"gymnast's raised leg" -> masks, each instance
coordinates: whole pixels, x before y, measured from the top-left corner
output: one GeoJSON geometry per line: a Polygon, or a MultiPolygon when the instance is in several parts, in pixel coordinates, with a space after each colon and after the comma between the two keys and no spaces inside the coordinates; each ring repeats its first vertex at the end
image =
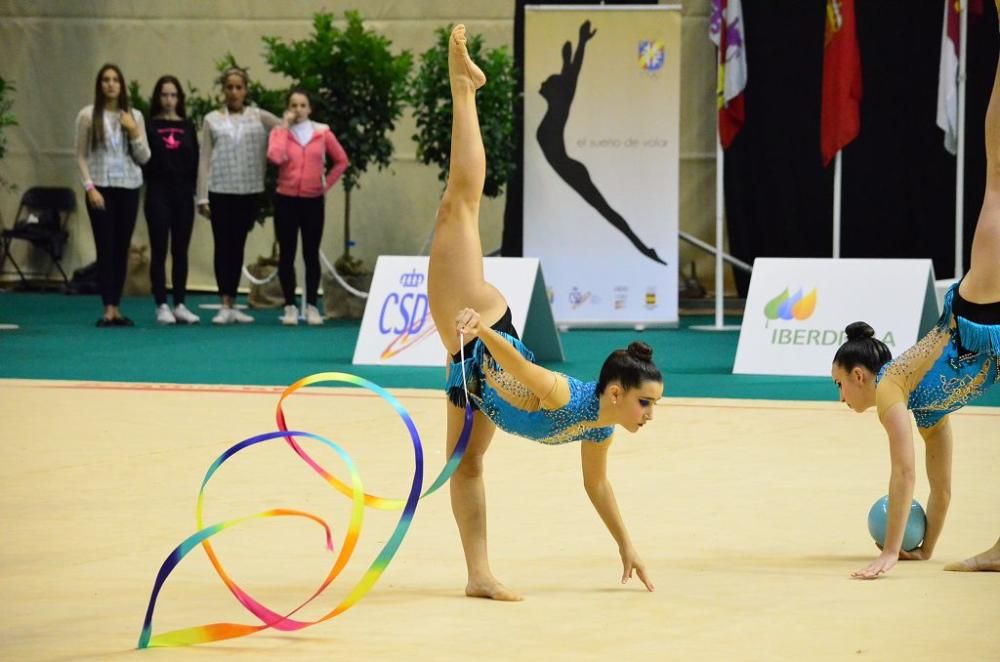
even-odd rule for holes
{"type": "MultiPolygon", "coordinates": [[[[454,27],[449,43],[449,72],[453,101],[453,120],[449,178],[438,212],[430,256],[428,279],[428,295],[430,311],[445,347],[450,355],[458,353],[461,346],[455,323],[458,313],[467,306],[480,311],[484,324],[493,324],[504,315],[508,305],[501,293],[484,279],[481,242],[478,229],[480,201],[485,179],[486,163],[476,108],[475,91],[486,82],[483,73],[468,57],[464,25],[454,27]]],[[[470,440],[461,464],[450,480],[451,502],[466,558],[468,575],[467,596],[520,601],[520,596],[502,585],[493,575],[488,562],[485,490],[483,480],[483,458],[495,430],[494,424],[477,410],[470,440]]],[[[451,453],[463,428],[464,410],[448,401],[447,406],[447,453],[451,453]]]]}

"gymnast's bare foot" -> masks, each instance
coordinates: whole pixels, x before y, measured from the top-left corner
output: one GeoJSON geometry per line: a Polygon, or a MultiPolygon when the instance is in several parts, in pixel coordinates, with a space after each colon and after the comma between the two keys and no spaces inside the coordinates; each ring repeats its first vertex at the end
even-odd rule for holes
{"type": "Polygon", "coordinates": [[[518,594],[505,587],[493,578],[480,581],[470,580],[465,590],[466,596],[484,598],[502,601],[520,601],[524,599],[518,594]]]}
{"type": "Polygon", "coordinates": [[[996,572],[1000,572],[1000,540],[991,548],[991,549],[963,561],[947,564],[943,569],[948,571],[971,572],[982,572],[987,571],[996,572]]]}
{"type": "Polygon", "coordinates": [[[480,68],[471,60],[466,47],[466,31],[464,25],[460,24],[454,27],[449,40],[449,75],[452,84],[461,83],[471,84],[474,89],[482,87],[486,81],[486,77],[480,68]]]}

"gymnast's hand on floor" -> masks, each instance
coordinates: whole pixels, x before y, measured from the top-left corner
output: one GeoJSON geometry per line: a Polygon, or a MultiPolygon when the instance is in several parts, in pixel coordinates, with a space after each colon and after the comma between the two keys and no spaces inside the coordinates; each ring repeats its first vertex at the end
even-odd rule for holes
{"type": "Polygon", "coordinates": [[[852,577],[860,579],[875,579],[886,573],[894,567],[898,561],[898,555],[890,555],[883,551],[879,557],[862,569],[852,573],[852,577]]]}
{"type": "Polygon", "coordinates": [[[481,330],[480,314],[471,308],[464,308],[458,315],[456,319],[456,332],[464,335],[466,343],[478,336],[481,330]]]}
{"type": "Polygon", "coordinates": [[[622,583],[625,584],[632,576],[634,571],[650,593],[655,590],[654,586],[647,576],[644,563],[632,547],[621,549],[621,557],[623,565],[623,570],[622,583]]]}

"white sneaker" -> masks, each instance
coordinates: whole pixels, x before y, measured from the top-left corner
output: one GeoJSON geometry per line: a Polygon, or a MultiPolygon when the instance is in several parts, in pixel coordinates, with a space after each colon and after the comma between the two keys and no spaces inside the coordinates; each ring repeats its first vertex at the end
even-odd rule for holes
{"type": "Polygon", "coordinates": [[[192,312],[183,304],[179,304],[174,308],[173,315],[178,323],[189,324],[194,324],[200,322],[200,317],[192,312]]]}
{"type": "Polygon", "coordinates": [[[156,322],[161,325],[172,325],[176,323],[175,315],[171,311],[167,304],[159,304],[156,309],[156,322]]]}
{"type": "Polygon", "coordinates": [[[324,324],[324,320],[315,305],[307,305],[305,313],[305,318],[308,325],[320,325],[324,324]]]}
{"type": "Polygon", "coordinates": [[[298,309],[293,305],[286,305],[284,308],[284,313],[281,317],[280,320],[283,325],[292,326],[297,325],[299,320],[298,313],[298,309]]]}
{"type": "Polygon", "coordinates": [[[236,321],[232,314],[235,310],[224,306],[219,309],[219,311],[212,319],[213,324],[222,325],[232,324],[236,321]]]}
{"type": "Polygon", "coordinates": [[[243,324],[251,323],[255,321],[254,317],[251,316],[234,307],[235,308],[230,309],[234,321],[238,323],[243,324]]]}

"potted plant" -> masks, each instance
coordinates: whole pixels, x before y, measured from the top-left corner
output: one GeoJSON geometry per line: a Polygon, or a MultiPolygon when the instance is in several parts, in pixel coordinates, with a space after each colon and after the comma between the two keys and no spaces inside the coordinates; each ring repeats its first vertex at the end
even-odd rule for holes
{"type": "MultiPolygon", "coordinates": [[[[16,126],[17,122],[15,116],[10,112],[13,106],[13,101],[12,94],[15,90],[14,85],[0,76],[0,162],[2,162],[5,156],[7,148],[7,143],[6,128],[12,126],[16,126]]],[[[13,190],[17,188],[0,173],[0,188],[13,190]]]]}

